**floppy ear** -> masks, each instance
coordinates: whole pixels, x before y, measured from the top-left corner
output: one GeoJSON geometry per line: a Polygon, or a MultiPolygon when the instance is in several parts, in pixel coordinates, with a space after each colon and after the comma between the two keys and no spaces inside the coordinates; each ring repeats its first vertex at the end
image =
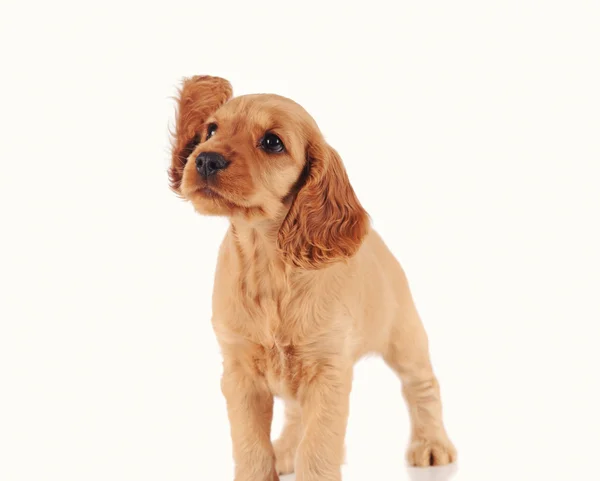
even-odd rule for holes
{"type": "Polygon", "coordinates": [[[339,154],[321,138],[309,146],[307,154],[306,181],[298,192],[278,234],[278,246],[284,257],[295,265],[307,269],[317,269],[343,259],[349,258],[356,253],[369,229],[369,217],[359,202],[350,184],[339,154]]]}
{"type": "Polygon", "coordinates": [[[206,120],[212,114],[232,96],[232,87],[228,81],[219,77],[203,76],[196,76],[185,79],[179,92],[176,127],[172,142],[172,158],[169,173],[170,186],[176,193],[180,193],[180,187],[184,168],[188,157],[200,141],[199,131],[206,120]]]}

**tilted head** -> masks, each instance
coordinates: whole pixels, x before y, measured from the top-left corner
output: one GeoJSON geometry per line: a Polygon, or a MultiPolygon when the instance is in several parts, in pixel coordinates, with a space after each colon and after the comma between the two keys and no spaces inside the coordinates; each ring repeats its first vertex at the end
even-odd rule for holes
{"type": "Polygon", "coordinates": [[[355,195],[339,156],[325,141],[314,120],[300,105],[284,97],[269,94],[249,95],[232,98],[232,86],[223,78],[198,76],[184,80],[180,93],[177,121],[173,144],[172,161],[169,172],[172,189],[193,204],[196,210],[203,214],[245,218],[250,221],[272,220],[278,226],[277,247],[286,260],[300,267],[314,269],[351,256],[357,251],[369,227],[368,217],[355,195]]]}

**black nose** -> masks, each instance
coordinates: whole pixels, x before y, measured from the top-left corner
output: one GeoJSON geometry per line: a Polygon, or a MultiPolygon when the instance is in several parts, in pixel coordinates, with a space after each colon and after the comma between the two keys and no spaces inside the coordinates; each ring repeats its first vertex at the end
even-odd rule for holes
{"type": "Polygon", "coordinates": [[[215,152],[202,152],[197,156],[196,161],[196,167],[198,172],[203,178],[207,178],[214,175],[219,171],[224,169],[228,166],[229,162],[226,161],[223,156],[215,152]]]}

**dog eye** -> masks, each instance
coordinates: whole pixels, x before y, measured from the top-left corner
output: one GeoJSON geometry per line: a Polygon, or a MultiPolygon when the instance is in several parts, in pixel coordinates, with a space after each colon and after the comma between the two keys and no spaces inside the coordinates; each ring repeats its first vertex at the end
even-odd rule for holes
{"type": "Polygon", "coordinates": [[[217,125],[214,123],[210,123],[207,129],[207,135],[206,140],[210,139],[216,132],[217,130],[217,125]]]}
{"type": "Polygon", "coordinates": [[[284,146],[280,138],[276,135],[271,133],[266,133],[261,142],[261,147],[266,151],[272,153],[278,153],[284,151],[284,146]]]}

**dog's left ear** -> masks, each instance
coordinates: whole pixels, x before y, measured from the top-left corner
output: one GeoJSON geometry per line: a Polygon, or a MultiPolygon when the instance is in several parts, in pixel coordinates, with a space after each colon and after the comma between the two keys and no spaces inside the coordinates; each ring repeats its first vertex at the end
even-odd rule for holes
{"type": "Polygon", "coordinates": [[[278,233],[278,246],[285,259],[295,265],[307,269],[318,269],[340,260],[349,258],[356,253],[369,229],[369,219],[351,186],[340,155],[320,137],[312,140],[307,150],[306,182],[300,188],[278,233]]]}
{"type": "Polygon", "coordinates": [[[219,77],[205,76],[196,76],[185,79],[179,93],[176,127],[172,143],[172,155],[171,166],[169,170],[169,178],[171,187],[176,193],[180,193],[180,187],[184,168],[188,157],[200,141],[199,136],[199,131],[209,116],[232,97],[232,87],[228,81],[219,77]]]}

